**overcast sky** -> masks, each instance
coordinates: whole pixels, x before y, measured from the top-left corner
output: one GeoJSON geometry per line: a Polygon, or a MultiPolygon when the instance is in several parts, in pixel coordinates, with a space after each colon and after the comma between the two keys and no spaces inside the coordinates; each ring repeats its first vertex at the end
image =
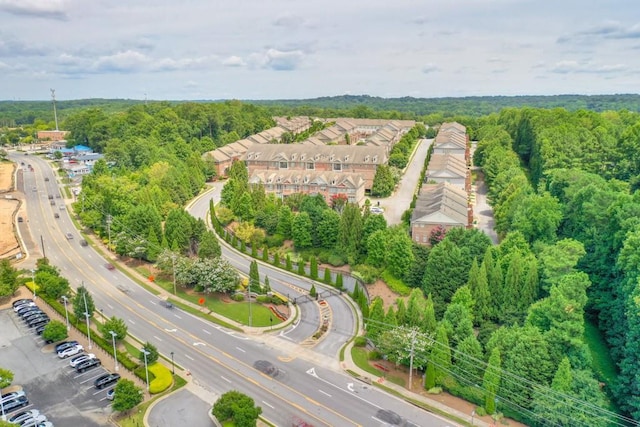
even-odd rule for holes
{"type": "Polygon", "coordinates": [[[299,98],[349,94],[388,97],[432,97],[488,95],[639,93],[640,81],[640,0],[631,0],[188,0],[0,0],[0,100],[50,99],[50,88],[56,88],[56,99],[119,98],[167,100],[200,99],[272,99],[299,98]]]}

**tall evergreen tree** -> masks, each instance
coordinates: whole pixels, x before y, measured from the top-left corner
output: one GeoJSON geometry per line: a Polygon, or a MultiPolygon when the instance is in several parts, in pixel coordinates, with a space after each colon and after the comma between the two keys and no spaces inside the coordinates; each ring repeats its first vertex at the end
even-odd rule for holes
{"type": "Polygon", "coordinates": [[[342,213],[338,238],[336,244],[339,251],[347,257],[349,264],[355,265],[361,253],[361,249],[360,245],[361,241],[363,224],[361,212],[359,206],[353,203],[348,203],[345,207],[342,213]]]}
{"type": "Polygon", "coordinates": [[[397,311],[396,309],[396,314],[397,320],[399,325],[406,325],[406,308],[404,300],[405,299],[399,298],[396,301],[397,311]]]}
{"type": "Polygon", "coordinates": [[[425,301],[424,315],[423,317],[422,330],[427,333],[435,334],[437,326],[437,323],[433,301],[430,294],[425,301]]]}
{"type": "Polygon", "coordinates": [[[451,359],[451,350],[449,346],[449,341],[446,329],[443,325],[437,326],[436,335],[436,339],[431,351],[431,359],[435,366],[435,383],[438,385],[443,385],[445,378],[449,376],[452,362],[451,359]]]}
{"type": "Polygon", "coordinates": [[[409,298],[407,302],[407,308],[404,316],[406,325],[411,327],[418,326],[422,325],[424,320],[425,306],[425,300],[421,290],[418,288],[416,288],[411,291],[409,298]]]}
{"type": "Polygon", "coordinates": [[[158,240],[156,232],[150,227],[147,238],[147,244],[146,257],[147,261],[151,262],[155,262],[161,250],[159,241],[158,240]]]}
{"type": "Polygon", "coordinates": [[[75,315],[77,320],[81,321],[85,320],[85,312],[88,313],[89,317],[92,317],[95,310],[95,305],[92,296],[84,286],[80,286],[77,290],[76,294],[72,301],[74,315],[75,315]]]}
{"type": "Polygon", "coordinates": [[[318,267],[317,260],[315,256],[311,256],[310,259],[310,275],[309,277],[313,280],[317,280],[318,278],[318,267]]]}
{"type": "Polygon", "coordinates": [[[385,329],[384,325],[385,315],[384,307],[382,298],[376,297],[372,302],[369,308],[369,317],[366,322],[366,326],[367,336],[375,342],[381,332],[385,329]]]}
{"type": "Polygon", "coordinates": [[[396,328],[398,325],[397,316],[396,318],[396,313],[393,307],[391,305],[387,311],[387,312],[384,319],[385,327],[390,328],[396,328]]]}
{"type": "Polygon", "coordinates": [[[474,318],[475,324],[478,325],[487,321],[491,318],[492,308],[491,294],[490,294],[489,290],[486,267],[484,261],[478,270],[477,276],[472,281],[470,276],[469,283],[473,297],[475,301],[474,318]]]}
{"type": "Polygon", "coordinates": [[[491,353],[486,370],[485,371],[483,379],[483,388],[485,391],[485,404],[484,408],[488,414],[493,415],[496,411],[496,395],[500,385],[502,375],[501,372],[501,357],[499,348],[495,347],[491,353]]]}
{"type": "Polygon", "coordinates": [[[254,260],[250,263],[249,278],[249,283],[253,292],[257,292],[260,287],[260,283],[258,265],[256,260],[254,260]]]}
{"type": "Polygon", "coordinates": [[[460,377],[465,378],[476,384],[480,383],[483,374],[480,362],[483,358],[482,347],[475,335],[471,334],[458,343],[454,357],[454,370],[460,377]]]}

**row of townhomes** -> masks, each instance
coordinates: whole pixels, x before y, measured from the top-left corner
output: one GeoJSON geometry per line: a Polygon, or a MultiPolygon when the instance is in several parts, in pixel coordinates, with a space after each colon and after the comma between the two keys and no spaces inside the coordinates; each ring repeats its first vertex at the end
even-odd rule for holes
{"type": "Polygon", "coordinates": [[[420,188],[411,220],[411,235],[416,243],[428,245],[430,236],[435,229],[441,227],[446,230],[455,227],[461,227],[470,228],[473,223],[473,213],[469,199],[471,187],[469,139],[464,126],[456,122],[442,124],[433,143],[433,151],[425,175],[425,181],[420,188]]]}
{"type": "Polygon", "coordinates": [[[285,118],[277,117],[277,126],[207,153],[203,156],[213,161],[219,176],[223,176],[234,161],[244,161],[247,166],[250,182],[264,185],[265,191],[283,198],[295,193],[322,194],[329,204],[334,196],[346,196],[351,203],[363,204],[365,193],[371,189],[377,166],[387,164],[389,153],[393,145],[415,125],[415,121],[405,120],[361,119],[345,118],[325,119],[326,124],[332,124],[300,143],[290,144],[280,144],[280,138],[286,132],[296,135],[310,128],[313,119],[306,117],[285,118]]]}

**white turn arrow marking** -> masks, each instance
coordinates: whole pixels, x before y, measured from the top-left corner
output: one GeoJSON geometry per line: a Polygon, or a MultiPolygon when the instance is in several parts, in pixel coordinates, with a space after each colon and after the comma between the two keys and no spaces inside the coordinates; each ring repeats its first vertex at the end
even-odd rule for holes
{"type": "Polygon", "coordinates": [[[347,387],[350,392],[354,392],[354,385],[353,383],[349,383],[348,382],[347,387]]]}
{"type": "Polygon", "coordinates": [[[315,368],[312,368],[305,372],[317,378],[318,377],[315,371],[315,368]]]}
{"type": "Polygon", "coordinates": [[[193,346],[206,346],[206,344],[202,342],[195,342],[194,341],[193,346]]]}

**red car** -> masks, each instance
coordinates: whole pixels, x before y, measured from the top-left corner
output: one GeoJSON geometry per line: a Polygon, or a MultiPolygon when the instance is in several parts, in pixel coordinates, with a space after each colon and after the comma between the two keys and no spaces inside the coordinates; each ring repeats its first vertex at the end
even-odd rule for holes
{"type": "Polygon", "coordinates": [[[105,267],[109,270],[114,270],[115,268],[115,266],[110,263],[107,263],[106,265],[105,263],[105,267]]]}

